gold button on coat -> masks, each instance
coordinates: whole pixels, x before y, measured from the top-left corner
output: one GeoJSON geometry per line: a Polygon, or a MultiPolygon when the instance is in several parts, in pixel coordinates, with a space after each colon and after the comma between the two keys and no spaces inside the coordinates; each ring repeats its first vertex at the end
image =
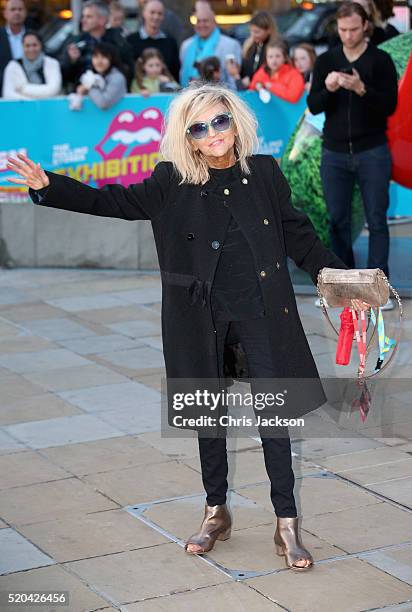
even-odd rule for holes
{"type": "Polygon", "coordinates": [[[261,278],[262,277],[265,277],[266,275],[266,273],[263,269],[260,273],[261,278]]]}
{"type": "Polygon", "coordinates": [[[269,221],[266,217],[264,220],[263,218],[263,223],[266,225],[270,224],[269,223],[269,221]]]}
{"type": "Polygon", "coordinates": [[[248,179],[246,178],[242,178],[242,183],[244,184],[248,184],[248,179]]]}
{"type": "Polygon", "coordinates": [[[284,311],[287,315],[288,313],[289,312],[287,307],[284,307],[284,311]]]}
{"type": "Polygon", "coordinates": [[[279,269],[280,269],[280,266],[279,262],[276,262],[276,268],[279,269]]]}
{"type": "Polygon", "coordinates": [[[225,194],[223,195],[228,195],[230,194],[230,190],[227,188],[225,188],[223,192],[225,194]]]}

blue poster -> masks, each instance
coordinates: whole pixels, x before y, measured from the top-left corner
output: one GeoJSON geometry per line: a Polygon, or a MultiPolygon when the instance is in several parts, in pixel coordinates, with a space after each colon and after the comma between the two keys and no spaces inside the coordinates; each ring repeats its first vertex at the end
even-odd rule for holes
{"type": "MultiPolygon", "coordinates": [[[[141,181],[152,173],[154,167],[159,160],[159,149],[165,113],[172,97],[166,94],[154,95],[149,98],[128,94],[112,109],[102,110],[86,99],[81,111],[70,111],[66,97],[32,101],[0,101],[2,124],[0,151],[0,199],[4,201],[27,201],[27,189],[6,181],[12,174],[6,168],[7,157],[22,152],[48,170],[67,175],[92,186],[101,187],[108,183],[119,183],[125,186],[141,181]]],[[[268,104],[263,103],[256,92],[241,92],[241,96],[248,102],[255,112],[259,123],[259,152],[271,154],[279,159],[306,105],[306,95],[295,105],[272,96],[268,104]]]]}

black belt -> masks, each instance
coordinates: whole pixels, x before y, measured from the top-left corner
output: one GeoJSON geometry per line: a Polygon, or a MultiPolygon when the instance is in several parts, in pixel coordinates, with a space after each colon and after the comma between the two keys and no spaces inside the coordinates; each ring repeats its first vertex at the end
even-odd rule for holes
{"type": "Polygon", "coordinates": [[[187,287],[190,298],[191,298],[190,303],[193,305],[200,300],[203,308],[207,305],[210,295],[212,285],[211,281],[202,280],[193,275],[187,274],[176,273],[160,270],[162,281],[168,284],[187,287]]]}

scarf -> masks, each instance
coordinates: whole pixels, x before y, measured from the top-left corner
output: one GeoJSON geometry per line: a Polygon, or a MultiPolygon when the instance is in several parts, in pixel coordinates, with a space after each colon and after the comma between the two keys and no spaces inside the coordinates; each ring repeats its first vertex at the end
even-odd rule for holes
{"type": "Polygon", "coordinates": [[[22,60],[22,65],[25,73],[29,82],[35,84],[43,84],[44,82],[41,76],[40,72],[42,68],[45,57],[44,53],[42,51],[37,58],[33,61],[29,60],[23,55],[22,60]]]}
{"type": "Polygon", "coordinates": [[[191,78],[199,78],[198,70],[194,67],[194,63],[201,61],[207,57],[215,55],[215,50],[220,38],[220,30],[216,27],[207,39],[203,39],[197,34],[194,35],[186,50],[183,62],[181,77],[181,83],[183,86],[187,86],[191,78]]]}

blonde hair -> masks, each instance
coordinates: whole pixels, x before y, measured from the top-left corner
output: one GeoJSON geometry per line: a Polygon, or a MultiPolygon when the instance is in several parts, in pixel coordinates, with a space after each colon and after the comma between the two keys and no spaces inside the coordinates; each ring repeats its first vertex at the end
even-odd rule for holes
{"type": "Polygon", "coordinates": [[[171,161],[181,177],[180,183],[203,184],[210,180],[209,167],[206,160],[199,150],[193,150],[187,134],[188,127],[197,120],[198,115],[215,104],[222,103],[232,115],[232,120],[235,133],[235,154],[243,173],[250,174],[247,158],[253,154],[258,145],[257,130],[258,124],[255,116],[251,110],[236,93],[221,85],[217,85],[194,82],[180,92],[171,103],[168,109],[160,150],[162,157],[167,161],[171,161]]]}

